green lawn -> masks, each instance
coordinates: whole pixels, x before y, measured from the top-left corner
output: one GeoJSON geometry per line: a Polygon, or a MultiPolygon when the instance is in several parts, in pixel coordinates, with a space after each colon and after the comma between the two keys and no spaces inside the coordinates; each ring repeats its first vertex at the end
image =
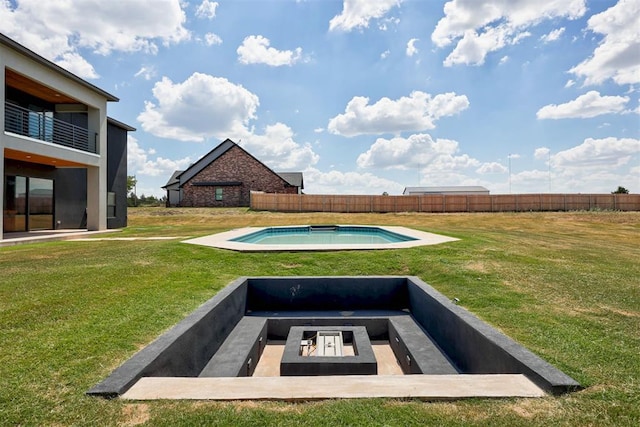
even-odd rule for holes
{"type": "Polygon", "coordinates": [[[640,213],[605,212],[489,214],[299,214],[252,212],[241,209],[190,209],[130,208],[128,229],[99,237],[176,236],[174,240],[55,242],[0,248],[0,425],[231,425],[236,426],[363,425],[394,426],[419,425],[630,425],[640,425],[640,213]],[[263,402],[218,403],[189,401],[128,403],[84,396],[84,392],[139,350],[234,279],[244,275],[416,275],[485,320],[579,381],[587,389],[573,394],[539,399],[470,400],[447,402],[384,399],[338,400],[303,403],[263,402]],[[434,246],[388,251],[244,254],[180,243],[179,237],[198,236],[244,226],[314,223],[402,225],[458,237],[460,241],[434,246]]]}

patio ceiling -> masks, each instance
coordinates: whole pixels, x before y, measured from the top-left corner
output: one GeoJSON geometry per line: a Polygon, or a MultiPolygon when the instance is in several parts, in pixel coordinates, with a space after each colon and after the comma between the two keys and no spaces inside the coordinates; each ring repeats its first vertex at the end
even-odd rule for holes
{"type": "Polygon", "coordinates": [[[4,157],[8,159],[17,160],[27,162],[40,164],[52,166],[57,167],[87,167],[81,164],[69,161],[41,155],[6,148],[4,151],[4,157]]]}
{"type": "Polygon", "coordinates": [[[7,68],[5,74],[5,81],[7,86],[14,88],[51,103],[56,104],[77,104],[80,102],[57,91],[41,84],[7,68]]]}

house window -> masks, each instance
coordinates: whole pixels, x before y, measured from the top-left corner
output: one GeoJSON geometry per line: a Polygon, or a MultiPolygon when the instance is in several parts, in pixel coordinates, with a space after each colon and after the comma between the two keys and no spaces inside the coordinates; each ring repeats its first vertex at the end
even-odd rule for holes
{"type": "Polygon", "coordinates": [[[114,192],[108,192],[107,195],[107,216],[108,218],[112,218],[116,217],[116,193],[114,192]]]}
{"type": "Polygon", "coordinates": [[[215,200],[218,201],[222,201],[223,199],[223,188],[215,188],[215,200]]]}

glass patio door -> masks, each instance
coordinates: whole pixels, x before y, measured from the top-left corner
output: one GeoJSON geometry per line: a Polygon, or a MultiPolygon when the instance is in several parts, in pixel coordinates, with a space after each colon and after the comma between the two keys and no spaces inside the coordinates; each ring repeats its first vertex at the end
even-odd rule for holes
{"type": "Polygon", "coordinates": [[[54,215],[53,180],[20,176],[5,176],[5,182],[3,208],[3,232],[18,232],[53,229],[54,215]]]}
{"type": "Polygon", "coordinates": [[[10,232],[27,231],[27,214],[26,210],[27,204],[27,178],[19,176],[6,176],[4,192],[5,196],[3,206],[3,232],[10,232]]]}
{"type": "Polygon", "coordinates": [[[54,206],[53,199],[53,180],[37,178],[28,178],[29,195],[28,204],[28,220],[27,222],[29,231],[36,230],[48,230],[53,229],[54,206]]]}

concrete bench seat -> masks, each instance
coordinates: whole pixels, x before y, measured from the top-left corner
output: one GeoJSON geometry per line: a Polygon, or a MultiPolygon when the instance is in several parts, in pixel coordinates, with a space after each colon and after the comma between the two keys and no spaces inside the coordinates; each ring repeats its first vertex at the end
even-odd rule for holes
{"type": "Polygon", "coordinates": [[[201,377],[232,377],[251,376],[267,341],[267,323],[266,319],[258,317],[251,317],[245,316],[238,323],[229,335],[220,348],[209,361],[198,376],[201,377]]]}
{"type": "Polygon", "coordinates": [[[395,317],[389,318],[389,343],[405,373],[414,374],[436,374],[441,375],[458,374],[459,371],[427,333],[423,331],[411,316],[395,317]]]}

